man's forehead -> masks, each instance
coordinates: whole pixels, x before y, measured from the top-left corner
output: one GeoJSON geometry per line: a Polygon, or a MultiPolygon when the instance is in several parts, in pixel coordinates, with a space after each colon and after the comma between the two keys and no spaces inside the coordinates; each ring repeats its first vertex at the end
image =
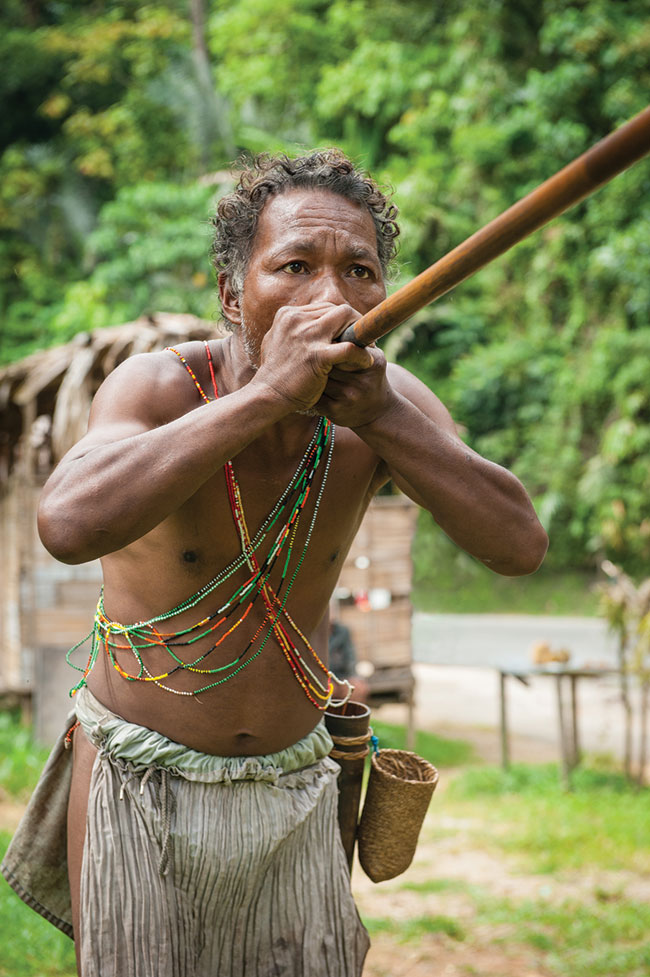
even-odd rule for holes
{"type": "Polygon", "coordinates": [[[302,242],[306,248],[315,248],[319,241],[319,235],[329,230],[345,237],[349,247],[377,256],[377,242],[375,224],[367,207],[331,191],[320,188],[302,188],[289,190],[270,198],[260,213],[255,243],[265,247],[281,245],[282,241],[292,239],[302,242]]]}

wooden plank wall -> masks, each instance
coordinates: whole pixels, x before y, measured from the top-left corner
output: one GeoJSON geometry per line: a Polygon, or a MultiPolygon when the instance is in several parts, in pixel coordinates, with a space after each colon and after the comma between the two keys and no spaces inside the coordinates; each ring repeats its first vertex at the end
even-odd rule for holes
{"type": "Polygon", "coordinates": [[[15,492],[6,492],[0,499],[0,692],[18,692],[25,686],[26,678],[23,668],[22,653],[20,583],[21,578],[20,557],[21,553],[20,532],[19,494],[15,492]]]}
{"type": "Polygon", "coordinates": [[[339,620],[350,629],[359,662],[369,662],[374,669],[369,680],[372,695],[410,703],[413,691],[411,632],[412,622],[411,588],[412,576],[411,546],[419,507],[402,495],[376,497],[369,508],[344,564],[336,591],[336,610],[339,620]],[[373,604],[387,600],[387,605],[373,608],[373,604]]]}
{"type": "MultiPolygon", "coordinates": [[[[0,576],[0,694],[11,701],[17,696],[22,700],[31,699],[34,723],[38,738],[47,743],[53,742],[70,708],[68,689],[77,682],[76,674],[65,662],[66,651],[90,631],[101,582],[100,562],[71,566],[60,563],[48,554],[37,535],[36,509],[41,486],[15,480],[11,488],[0,500],[0,544],[2,553],[0,576]]],[[[81,650],[77,664],[84,664],[81,650]]]]}

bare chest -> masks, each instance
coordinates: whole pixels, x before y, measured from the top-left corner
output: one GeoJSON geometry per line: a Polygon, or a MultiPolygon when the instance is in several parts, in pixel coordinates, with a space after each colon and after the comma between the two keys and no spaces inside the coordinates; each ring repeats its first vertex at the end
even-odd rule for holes
{"type": "MultiPolygon", "coordinates": [[[[241,504],[233,507],[233,483],[222,470],[177,512],[144,538],[104,560],[104,607],[109,618],[127,625],[173,612],[156,630],[186,663],[192,662],[192,670],[174,668],[169,682],[178,691],[170,711],[169,694],[148,683],[124,683],[104,661],[104,668],[92,677],[95,694],[125,717],[201,750],[225,755],[273,751],[294,742],[313,727],[319,712],[313,707],[327,696],[327,606],[347,552],[377,484],[377,460],[350,432],[337,440],[334,451],[320,464],[308,490],[285,495],[293,467],[275,463],[249,449],[235,464],[236,488],[241,504]],[[281,647],[287,642],[293,666],[288,667],[281,647]],[[304,660],[307,669],[301,681],[294,674],[304,660]],[[198,693],[203,708],[196,713],[194,695],[198,693]]],[[[169,664],[162,638],[143,651],[150,674],[169,674],[169,664]]],[[[124,667],[133,665],[126,649],[124,667]]]]}
{"type": "Polygon", "coordinates": [[[244,586],[252,573],[261,573],[271,589],[293,606],[299,606],[304,627],[315,628],[321,619],[347,553],[366,508],[377,486],[377,458],[350,432],[337,432],[334,448],[320,459],[316,471],[295,479],[299,466],[280,460],[275,464],[255,451],[255,445],[235,461],[231,478],[222,470],[171,517],[135,544],[105,559],[104,572],[109,614],[123,621],[143,620],[177,606],[202,589],[210,586],[217,603],[244,586]]]}

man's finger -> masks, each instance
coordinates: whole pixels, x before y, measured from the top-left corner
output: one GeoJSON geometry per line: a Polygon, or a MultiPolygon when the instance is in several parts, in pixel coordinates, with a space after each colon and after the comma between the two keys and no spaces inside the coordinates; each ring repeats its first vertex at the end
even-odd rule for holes
{"type": "Polygon", "coordinates": [[[327,348],[327,356],[332,368],[336,368],[345,372],[357,372],[370,369],[374,364],[374,359],[371,352],[367,349],[362,347],[358,347],[351,343],[344,343],[340,344],[333,344],[327,348]]]}

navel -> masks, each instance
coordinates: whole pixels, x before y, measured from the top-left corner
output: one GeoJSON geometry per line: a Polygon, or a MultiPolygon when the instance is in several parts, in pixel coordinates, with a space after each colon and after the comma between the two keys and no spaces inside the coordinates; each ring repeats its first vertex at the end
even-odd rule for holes
{"type": "Polygon", "coordinates": [[[195,550],[185,550],[182,555],[183,562],[190,564],[194,564],[199,561],[199,556],[195,550]]]}

